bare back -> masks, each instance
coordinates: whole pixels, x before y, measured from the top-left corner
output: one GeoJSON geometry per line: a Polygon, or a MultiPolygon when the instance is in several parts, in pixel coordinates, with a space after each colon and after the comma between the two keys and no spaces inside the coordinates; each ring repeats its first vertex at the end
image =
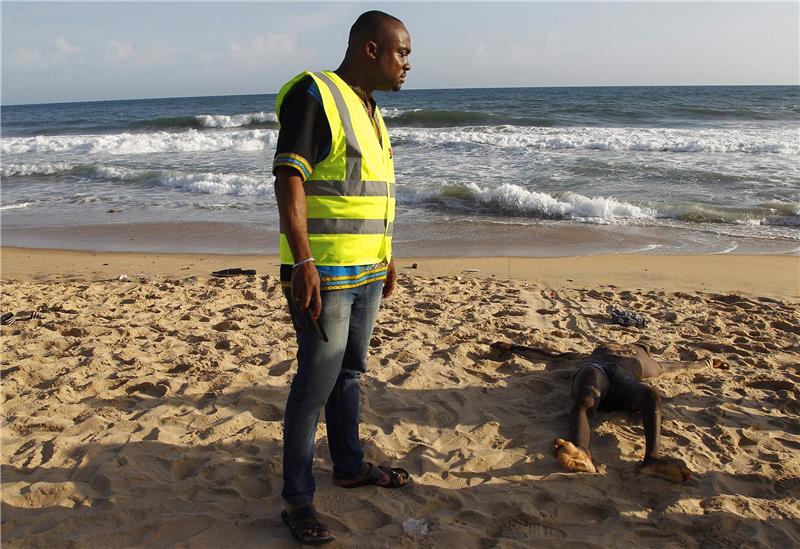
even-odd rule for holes
{"type": "Polygon", "coordinates": [[[647,350],[643,346],[635,344],[622,344],[610,343],[596,348],[584,362],[605,365],[616,365],[628,372],[637,380],[645,378],[658,376],[662,371],[659,363],[652,359],[647,350]]]}

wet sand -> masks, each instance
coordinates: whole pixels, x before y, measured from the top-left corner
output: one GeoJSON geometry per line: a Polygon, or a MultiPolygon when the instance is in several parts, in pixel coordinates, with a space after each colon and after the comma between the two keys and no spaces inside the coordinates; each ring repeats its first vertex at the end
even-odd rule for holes
{"type": "MultiPolygon", "coordinates": [[[[711,255],[665,256],[634,254],[613,254],[571,257],[476,257],[471,255],[443,257],[397,257],[397,272],[428,277],[445,276],[526,280],[554,287],[583,287],[588,289],[610,285],[623,285],[632,289],[700,290],[737,292],[754,295],[800,297],[800,257],[785,255],[711,255]]],[[[0,274],[4,278],[42,280],[111,280],[123,275],[127,277],[171,277],[208,276],[214,271],[238,267],[256,270],[259,275],[277,275],[280,262],[278,256],[219,254],[100,252],[3,247],[0,259],[0,274]]]]}
{"type": "MultiPolygon", "coordinates": [[[[534,257],[560,257],[633,253],[651,255],[767,254],[772,255],[800,253],[800,241],[717,234],[720,229],[736,231],[736,227],[727,227],[709,224],[689,228],[616,224],[600,225],[588,223],[546,222],[536,224],[449,220],[445,218],[414,226],[407,224],[396,228],[394,238],[396,254],[405,257],[476,257],[499,256],[534,257]]],[[[77,223],[61,226],[11,226],[4,220],[2,228],[3,246],[51,249],[69,249],[91,251],[277,255],[278,226],[267,223],[240,223],[215,221],[127,222],[122,214],[108,214],[120,222],[90,225],[77,223]]]]}

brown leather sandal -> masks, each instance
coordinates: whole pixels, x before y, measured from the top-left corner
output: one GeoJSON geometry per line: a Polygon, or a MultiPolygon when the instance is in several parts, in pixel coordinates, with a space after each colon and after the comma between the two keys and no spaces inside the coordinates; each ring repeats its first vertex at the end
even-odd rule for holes
{"type": "Polygon", "coordinates": [[[371,463],[367,463],[369,470],[365,476],[361,479],[352,483],[342,484],[335,482],[337,486],[349,489],[366,486],[375,486],[392,489],[401,487],[409,483],[411,479],[409,472],[402,468],[383,465],[376,466],[371,463]],[[380,483],[384,475],[389,479],[389,483],[380,483]]]}
{"type": "Polygon", "coordinates": [[[309,505],[290,512],[286,510],[281,511],[281,517],[288,527],[294,538],[301,544],[318,545],[326,544],[335,540],[336,538],[330,534],[331,530],[329,527],[320,521],[313,505],[309,505]],[[325,531],[330,533],[326,536],[318,535],[325,531]]]}

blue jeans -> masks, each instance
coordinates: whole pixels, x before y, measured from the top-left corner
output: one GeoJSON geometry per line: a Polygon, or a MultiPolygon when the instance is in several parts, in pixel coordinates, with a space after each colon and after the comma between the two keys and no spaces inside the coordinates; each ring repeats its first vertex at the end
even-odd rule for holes
{"type": "Polygon", "coordinates": [[[315,488],[312,470],[315,432],[321,409],[324,405],[329,449],[333,465],[333,478],[352,478],[358,475],[364,466],[363,453],[359,438],[359,377],[366,371],[369,345],[382,296],[383,280],[355,288],[322,292],[322,313],[318,321],[325,331],[329,341],[325,343],[310,325],[305,314],[298,311],[288,289],[284,290],[296,332],[298,347],[298,369],[292,381],[284,415],[283,489],[282,496],[291,505],[299,506],[312,504],[315,488]]]}

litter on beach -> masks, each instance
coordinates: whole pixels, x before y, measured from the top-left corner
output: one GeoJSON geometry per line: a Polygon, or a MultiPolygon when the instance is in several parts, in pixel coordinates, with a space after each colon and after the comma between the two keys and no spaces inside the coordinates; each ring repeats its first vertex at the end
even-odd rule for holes
{"type": "Polygon", "coordinates": [[[232,268],[216,271],[212,272],[212,276],[217,277],[245,276],[252,276],[256,275],[256,270],[252,269],[232,268]]]}

